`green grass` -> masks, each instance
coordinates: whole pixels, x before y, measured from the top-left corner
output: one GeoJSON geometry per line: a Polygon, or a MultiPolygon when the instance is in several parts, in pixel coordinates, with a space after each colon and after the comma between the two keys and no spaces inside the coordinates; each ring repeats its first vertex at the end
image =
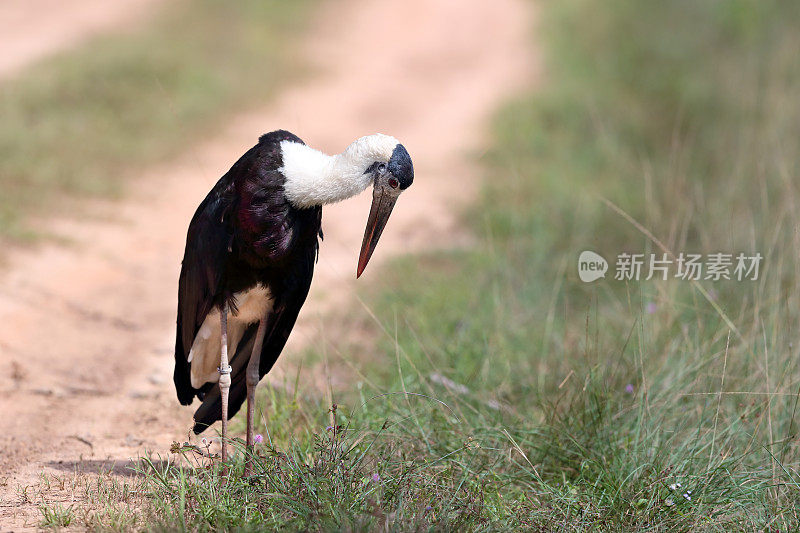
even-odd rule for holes
{"type": "Polygon", "coordinates": [[[26,240],[40,236],[29,215],[65,214],[80,204],[64,201],[71,198],[119,195],[126,180],[135,179],[144,165],[162,160],[207,136],[232,113],[264,101],[287,76],[297,72],[293,43],[312,2],[247,1],[232,4],[214,0],[195,2],[173,2],[140,29],[120,35],[97,38],[86,45],[35,65],[0,86],[0,239],[26,240]]]}
{"type": "Polygon", "coordinates": [[[72,509],[57,503],[47,506],[41,507],[42,519],[40,523],[41,527],[58,529],[56,528],[67,527],[73,522],[72,509]]]}
{"type": "Polygon", "coordinates": [[[258,477],[241,479],[242,454],[236,456],[228,486],[219,489],[219,464],[201,459],[143,469],[145,506],[139,526],[200,531],[223,529],[450,531],[544,530],[665,531],[795,530],[799,525],[798,433],[799,347],[794,337],[800,317],[796,185],[800,121],[799,4],[789,1],[627,1],[569,0],[540,4],[548,62],[546,87],[521,98],[498,115],[494,148],[486,160],[488,183],[483,199],[468,215],[479,242],[471,250],[403,259],[385,271],[365,297],[366,305],[326,324],[326,331],[373,330],[375,343],[349,344],[347,334],[310,353],[296,380],[265,388],[266,443],[258,446],[258,477]],[[661,249],[627,218],[633,219],[673,252],[761,252],[765,257],[762,274],[756,282],[613,281],[579,282],[576,270],[578,253],[589,248],[613,260],[618,252],[650,253],[661,249]],[[314,376],[335,376],[329,395],[339,404],[334,418],[314,376]]]}
{"type": "Polygon", "coordinates": [[[545,8],[550,81],[544,92],[516,103],[498,117],[498,146],[491,157],[493,180],[481,205],[471,217],[486,246],[470,253],[407,263],[389,283],[397,287],[374,305],[400,314],[398,340],[424,375],[437,368],[474,391],[477,398],[507,405],[506,414],[471,416],[473,429],[506,427],[540,473],[526,478],[508,464],[501,478],[538,499],[527,517],[540,528],[749,529],[797,527],[797,432],[798,354],[792,341],[798,320],[795,187],[797,145],[800,105],[793,97],[800,81],[791,53],[800,43],[794,30],[800,11],[790,2],[596,2],[577,0],[545,8]],[[662,252],[657,245],[602,200],[607,198],[675,252],[760,251],[766,258],[759,282],[702,283],[712,302],[694,285],[682,281],[627,283],[608,280],[582,285],[575,272],[578,254],[589,248],[612,260],[620,252],[662,252]]]}

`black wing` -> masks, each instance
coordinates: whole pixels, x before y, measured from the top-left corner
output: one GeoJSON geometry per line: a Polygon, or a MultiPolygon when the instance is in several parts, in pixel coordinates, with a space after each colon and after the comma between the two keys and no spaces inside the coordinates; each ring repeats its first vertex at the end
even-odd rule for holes
{"type": "Polygon", "coordinates": [[[184,405],[190,405],[196,396],[202,396],[202,391],[191,387],[190,368],[187,358],[197,332],[213,306],[220,303],[214,300],[219,296],[226,263],[232,245],[233,233],[228,216],[233,207],[232,181],[226,175],[216,185],[199,206],[193,217],[188,230],[186,246],[179,281],[179,285],[174,380],[179,401],[184,405]]]}
{"type": "MultiPolygon", "coordinates": [[[[316,246],[308,248],[306,252],[294,262],[290,278],[283,280],[283,289],[277,294],[273,292],[276,297],[268,321],[260,360],[259,377],[261,378],[269,372],[281,353],[293,328],[301,308],[305,301],[310,287],[317,250],[316,246]]],[[[241,340],[231,363],[232,369],[232,382],[229,394],[229,403],[228,408],[229,418],[236,414],[246,398],[246,369],[255,341],[258,323],[248,327],[241,340]]],[[[221,400],[219,387],[215,386],[208,388],[202,404],[194,414],[195,425],[193,429],[195,434],[199,434],[221,418],[221,400]]]]}
{"type": "MultiPolygon", "coordinates": [[[[286,221],[279,215],[286,209],[282,191],[282,176],[276,170],[282,166],[280,142],[286,140],[302,143],[300,139],[288,132],[280,130],[263,135],[257,144],[245,153],[217,183],[197,209],[189,226],[185,251],[179,281],[179,295],[176,336],[174,381],[179,402],[190,405],[195,397],[203,399],[206,387],[195,389],[191,385],[188,355],[198,331],[210,310],[227,300],[232,304],[229,269],[238,232],[239,242],[267,236],[262,245],[265,250],[273,250],[279,255],[286,252],[270,240],[269,236],[276,234],[274,230],[286,221]],[[242,236],[236,216],[251,212],[250,205],[244,210],[239,209],[243,199],[250,199],[254,195],[267,195],[263,206],[267,227],[249,224],[250,235],[242,236]]],[[[254,285],[248,279],[243,285],[254,285]]],[[[237,251],[248,247],[237,246],[237,251]]]]}
{"type": "MultiPolygon", "coordinates": [[[[233,294],[260,284],[268,286],[273,302],[261,355],[260,378],[268,372],[282,351],[308,293],[321,234],[321,207],[298,210],[290,205],[283,192],[283,176],[278,170],[282,165],[280,143],[285,140],[302,143],[299,138],[285,131],[277,131],[261,136],[258,144],[241,157],[220,180],[198,209],[190,224],[179,286],[179,301],[174,379],[179,400],[188,406],[196,396],[204,401],[195,414],[195,432],[199,433],[222,416],[219,389],[215,383],[208,383],[195,390],[191,385],[188,354],[198,331],[210,310],[226,301],[234,306],[233,294]]],[[[229,403],[229,417],[236,413],[246,397],[245,371],[255,340],[258,323],[249,326],[239,343],[235,354],[231,354],[232,380],[229,403]]]]}

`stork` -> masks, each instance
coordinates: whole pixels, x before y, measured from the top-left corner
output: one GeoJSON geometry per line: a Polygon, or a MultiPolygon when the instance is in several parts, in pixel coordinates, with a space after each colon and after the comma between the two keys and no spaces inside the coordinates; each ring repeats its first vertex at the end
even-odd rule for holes
{"type": "MultiPolygon", "coordinates": [[[[252,452],[256,385],[271,369],[283,349],[308,294],[322,234],[321,224],[322,206],[352,197],[373,185],[373,198],[359,255],[356,278],[363,274],[400,193],[413,182],[413,165],[406,148],[393,137],[377,133],[357,139],[340,154],[328,155],[308,146],[294,134],[281,130],[262,135],[257,144],[245,153],[215,185],[197,209],[189,225],[179,282],[174,380],[179,403],[189,406],[197,397],[202,403],[194,414],[194,434],[200,433],[221,419],[221,453],[223,464],[228,459],[227,443],[228,421],[247,399],[247,448],[252,452]]],[[[246,474],[252,470],[248,453],[246,474]]]]}

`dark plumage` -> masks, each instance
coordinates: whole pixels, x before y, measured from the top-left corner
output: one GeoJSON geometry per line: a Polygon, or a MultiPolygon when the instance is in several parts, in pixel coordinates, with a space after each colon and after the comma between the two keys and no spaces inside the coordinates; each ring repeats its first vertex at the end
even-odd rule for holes
{"type": "MultiPolygon", "coordinates": [[[[393,137],[382,134],[368,135],[355,140],[341,154],[329,155],[307,147],[300,139],[287,131],[276,131],[263,136],[225,174],[199,206],[190,223],[180,277],[174,379],[179,402],[188,406],[197,397],[203,402],[194,414],[194,433],[199,433],[221,419],[221,456],[223,464],[227,462],[228,421],[247,401],[247,449],[254,450],[255,392],[260,379],[269,372],[284,347],[308,293],[321,237],[321,206],[350,198],[372,186],[373,196],[356,269],[356,277],[361,276],[374,251],[400,194],[413,183],[413,165],[407,150],[393,137]]],[[[252,455],[245,458],[245,475],[252,474],[252,455]]]]}
{"type": "Polygon", "coordinates": [[[406,149],[402,144],[398,144],[393,151],[392,155],[387,165],[389,172],[399,180],[399,188],[403,190],[407,189],[413,182],[414,177],[413,164],[410,155],[406,149]]]}
{"type": "MultiPolygon", "coordinates": [[[[189,227],[179,283],[179,291],[174,380],[179,401],[187,406],[197,397],[203,402],[195,414],[194,432],[199,433],[221,418],[220,390],[216,383],[207,383],[198,389],[192,388],[187,357],[200,327],[211,310],[227,302],[233,315],[237,314],[234,294],[261,285],[269,289],[274,304],[266,322],[266,332],[258,372],[262,378],[275,363],[287,340],[308,293],[321,235],[321,206],[299,209],[291,205],[284,193],[284,177],[279,170],[282,165],[280,142],[286,140],[303,143],[297,136],[285,131],[276,131],[262,136],[257,144],[243,155],[217,183],[195,212],[189,227]]],[[[230,354],[232,384],[230,389],[229,418],[237,412],[246,398],[245,370],[252,351],[258,325],[257,321],[247,328],[235,352],[230,354]]]]}

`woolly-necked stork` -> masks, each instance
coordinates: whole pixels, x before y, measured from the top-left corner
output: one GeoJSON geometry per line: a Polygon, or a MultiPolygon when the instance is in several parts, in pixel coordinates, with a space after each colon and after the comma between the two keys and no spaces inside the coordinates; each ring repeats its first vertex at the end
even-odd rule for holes
{"type": "Polygon", "coordinates": [[[259,380],[268,373],[283,349],[309,291],[322,232],[321,223],[322,205],[345,200],[373,185],[373,199],[358,261],[357,278],[361,275],[372,254],[400,193],[413,182],[413,165],[407,150],[393,137],[379,133],[357,139],[340,154],[330,156],[307,146],[295,134],[280,130],[261,136],[258,143],[244,154],[216,184],[197,209],[189,226],[179,283],[174,380],[180,404],[190,405],[197,396],[202,402],[194,415],[194,433],[199,434],[216,421],[222,420],[222,460],[227,460],[227,422],[247,398],[247,447],[253,446],[254,394],[259,380]]]}

